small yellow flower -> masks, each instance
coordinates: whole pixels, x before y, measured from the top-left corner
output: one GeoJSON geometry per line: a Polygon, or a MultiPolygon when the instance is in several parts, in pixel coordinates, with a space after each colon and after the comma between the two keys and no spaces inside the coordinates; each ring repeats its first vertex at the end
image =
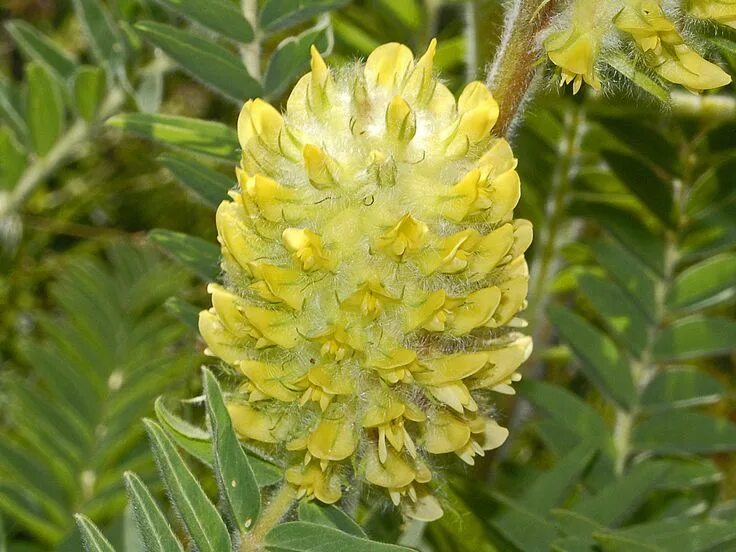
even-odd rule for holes
{"type": "Polygon", "coordinates": [[[683,86],[689,90],[695,92],[722,87],[731,82],[731,77],[716,65],[706,60],[684,43],[683,39],[672,22],[667,18],[660,5],[656,0],[627,0],[626,5],[614,20],[616,26],[621,30],[631,35],[644,53],[646,63],[658,74],[666,80],[683,86]]]}
{"type": "Polygon", "coordinates": [[[596,90],[601,90],[601,83],[597,75],[595,66],[600,50],[600,37],[595,28],[582,33],[574,27],[568,30],[553,34],[545,42],[545,47],[550,60],[559,67],[561,75],[560,86],[572,83],[574,95],[578,93],[584,81],[596,90]]]}
{"type": "Polygon", "coordinates": [[[433,476],[434,454],[453,454],[468,463],[503,442],[507,433],[483,410],[492,392],[508,393],[519,378],[517,370],[530,353],[530,341],[516,330],[524,324],[517,318],[524,307],[529,273],[523,256],[532,239],[531,225],[512,216],[521,191],[516,162],[508,142],[492,134],[499,108],[489,90],[480,82],[470,83],[457,98],[434,77],[435,40],[417,62],[408,47],[392,43],[377,48],[366,61],[336,75],[313,48],[310,73],[299,79],[282,114],[260,99],[245,103],[237,124],[243,159],[236,173],[239,187],[218,209],[216,218],[225,285],[211,284],[212,308],[201,312],[199,322],[207,353],[233,366],[242,380],[227,402],[235,430],[243,440],[284,462],[286,480],[300,497],[334,504],[351,477],[382,487],[406,515],[431,522],[443,514],[433,491],[443,480],[433,476]]]}

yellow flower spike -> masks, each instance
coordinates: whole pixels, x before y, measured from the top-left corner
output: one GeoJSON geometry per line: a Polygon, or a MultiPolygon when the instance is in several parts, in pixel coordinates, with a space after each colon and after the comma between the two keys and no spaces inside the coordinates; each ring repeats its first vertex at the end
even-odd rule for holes
{"type": "Polygon", "coordinates": [[[307,272],[315,270],[326,269],[330,268],[330,263],[323,251],[320,236],[308,229],[288,228],[283,231],[282,236],[283,241],[287,249],[292,252],[303,270],[307,272]]]}
{"type": "Polygon", "coordinates": [[[249,101],[240,115],[238,132],[243,152],[236,174],[238,186],[218,209],[216,218],[224,285],[211,285],[212,308],[200,314],[200,331],[207,345],[206,353],[228,363],[239,377],[227,399],[239,438],[261,445],[284,466],[285,478],[300,498],[334,503],[354,480],[383,487],[406,516],[429,521],[442,515],[440,503],[431,493],[432,455],[452,453],[467,463],[501,442],[505,431],[489,419],[488,391],[510,393],[531,347],[518,331],[525,325],[518,312],[525,307],[528,270],[523,256],[533,235],[528,222],[513,218],[520,191],[516,160],[507,141],[492,134],[499,109],[487,87],[473,82],[457,98],[434,75],[435,40],[416,62],[408,48],[395,43],[380,47],[363,63],[332,71],[313,48],[310,73],[300,79],[286,102],[287,116],[260,100],[249,101]]]}
{"type": "Polygon", "coordinates": [[[736,1],[732,0],[689,0],[689,14],[696,18],[712,20],[736,29],[736,1]]]}
{"type": "Polygon", "coordinates": [[[292,206],[299,200],[298,193],[294,190],[287,188],[270,178],[260,175],[256,175],[247,179],[244,188],[244,193],[254,204],[257,210],[250,212],[252,216],[261,216],[270,222],[279,222],[287,218],[292,218],[296,212],[292,206]]]}
{"type": "Polygon", "coordinates": [[[412,52],[405,45],[397,43],[389,43],[378,47],[367,58],[364,70],[365,79],[369,85],[376,86],[388,89],[393,89],[402,84],[414,62],[412,52]]]}
{"type": "Polygon", "coordinates": [[[258,390],[266,396],[285,402],[292,402],[296,400],[300,397],[301,393],[296,382],[298,378],[294,373],[290,373],[286,367],[253,360],[244,360],[237,364],[240,370],[253,384],[258,390]]]}
{"type": "Polygon", "coordinates": [[[335,174],[337,171],[337,163],[327,155],[324,150],[311,144],[304,145],[302,152],[306,171],[310,182],[316,189],[322,190],[336,186],[335,174]]]}
{"type": "Polygon", "coordinates": [[[414,138],[417,129],[416,122],[416,115],[407,102],[400,96],[395,96],[388,105],[385,116],[386,129],[386,133],[389,138],[401,144],[407,144],[414,138]]]}
{"type": "Polygon", "coordinates": [[[282,116],[272,105],[260,99],[250,100],[246,102],[239,115],[237,126],[238,139],[242,150],[248,150],[254,139],[273,152],[279,151],[281,138],[285,126],[282,116]]]}
{"type": "Polygon", "coordinates": [[[350,456],[355,449],[357,443],[353,429],[352,424],[349,419],[343,417],[332,419],[325,415],[318,426],[309,436],[307,442],[307,447],[311,455],[322,460],[340,461],[350,456]]]}
{"type": "Polygon", "coordinates": [[[363,283],[358,289],[341,303],[341,307],[345,310],[351,312],[359,312],[365,319],[372,320],[378,317],[383,311],[385,305],[398,302],[398,298],[391,295],[378,280],[372,279],[367,282],[363,283]]]}
{"type": "Polygon", "coordinates": [[[430,42],[426,52],[417,62],[408,79],[404,89],[404,94],[411,98],[415,99],[417,105],[422,106],[427,105],[434,94],[436,82],[433,77],[433,65],[436,52],[437,40],[433,38],[430,42]]]}
{"type": "Polygon", "coordinates": [[[408,212],[400,220],[390,231],[379,237],[376,243],[376,248],[384,252],[395,260],[401,261],[405,254],[417,251],[424,245],[429,230],[426,224],[413,218],[408,212]]]}
{"type": "Polygon", "coordinates": [[[424,448],[429,452],[433,454],[442,454],[451,453],[461,449],[470,441],[471,431],[468,423],[460,419],[453,414],[438,409],[429,419],[426,425],[422,443],[424,448]]]}
{"type": "Polygon", "coordinates": [[[254,290],[264,299],[271,302],[282,302],[300,312],[305,298],[302,289],[304,283],[300,281],[301,273],[297,271],[259,262],[252,262],[247,265],[256,281],[248,287],[254,290]]]}

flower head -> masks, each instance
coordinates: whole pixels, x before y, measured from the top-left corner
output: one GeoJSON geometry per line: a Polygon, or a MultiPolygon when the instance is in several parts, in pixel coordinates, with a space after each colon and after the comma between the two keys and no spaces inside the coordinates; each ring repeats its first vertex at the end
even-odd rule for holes
{"type": "Polygon", "coordinates": [[[238,134],[243,153],[238,175],[239,188],[217,210],[217,224],[225,286],[211,284],[212,308],[200,314],[200,329],[209,353],[232,365],[243,381],[228,403],[235,429],[251,446],[282,457],[287,465],[286,480],[303,497],[330,503],[338,501],[350,477],[357,477],[382,488],[409,515],[429,521],[443,512],[432,492],[440,483],[433,469],[436,455],[453,455],[467,463],[502,444],[508,433],[483,407],[482,395],[511,392],[519,367],[531,351],[530,339],[516,332],[513,320],[525,305],[528,274],[523,255],[531,240],[531,224],[512,217],[521,190],[515,160],[507,141],[492,135],[499,108],[483,83],[470,83],[457,99],[433,74],[434,41],[417,61],[406,46],[393,43],[378,47],[366,61],[336,75],[312,49],[312,70],[297,83],[282,114],[262,100],[247,101],[239,117],[238,134]]]}

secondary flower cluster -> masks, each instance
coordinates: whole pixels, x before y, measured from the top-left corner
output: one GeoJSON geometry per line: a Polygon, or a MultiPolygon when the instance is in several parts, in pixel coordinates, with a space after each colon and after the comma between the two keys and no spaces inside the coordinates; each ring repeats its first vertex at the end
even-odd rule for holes
{"type": "MultiPolygon", "coordinates": [[[[550,35],[545,42],[548,57],[558,68],[561,76],[560,85],[573,83],[573,92],[578,93],[584,81],[598,91],[602,87],[597,70],[599,61],[620,48],[622,43],[629,43],[637,55],[638,61],[665,81],[680,85],[693,92],[723,87],[731,82],[731,77],[717,65],[706,60],[686,42],[671,13],[665,11],[662,0],[576,0],[571,6],[569,12],[561,14],[559,23],[564,29],[550,35]]],[[[691,18],[720,22],[736,28],[736,0],[688,0],[683,7],[691,18]]]]}
{"type": "Polygon", "coordinates": [[[443,513],[431,490],[436,483],[432,455],[454,454],[467,463],[502,444],[509,433],[491,417],[489,392],[512,393],[518,367],[530,354],[531,340],[514,329],[525,325],[516,315],[525,305],[529,275],[524,253],[533,238],[530,222],[512,218],[521,191],[516,162],[508,143],[491,135],[499,108],[483,83],[471,82],[457,98],[433,76],[434,41],[416,63],[408,47],[391,42],[376,49],[365,62],[340,71],[330,70],[313,48],[310,72],[296,84],[283,114],[261,99],[246,102],[238,120],[238,137],[244,153],[237,173],[239,188],[218,208],[216,222],[223,254],[224,285],[211,284],[212,308],[200,314],[199,326],[210,353],[234,367],[244,379],[228,405],[237,433],[246,441],[287,462],[286,480],[303,496],[334,504],[355,477],[383,488],[410,516],[431,521],[443,513]]]}

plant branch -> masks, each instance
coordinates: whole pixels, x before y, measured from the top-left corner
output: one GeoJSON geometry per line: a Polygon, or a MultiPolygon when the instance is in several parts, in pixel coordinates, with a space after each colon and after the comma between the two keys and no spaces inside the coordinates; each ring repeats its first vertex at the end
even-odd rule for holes
{"type": "Polygon", "coordinates": [[[519,118],[524,104],[534,89],[538,74],[541,51],[539,36],[549,25],[558,8],[566,0],[514,0],[508,11],[500,44],[496,55],[486,77],[486,83],[493,93],[500,106],[499,118],[495,128],[499,135],[508,137],[519,118]]]}

